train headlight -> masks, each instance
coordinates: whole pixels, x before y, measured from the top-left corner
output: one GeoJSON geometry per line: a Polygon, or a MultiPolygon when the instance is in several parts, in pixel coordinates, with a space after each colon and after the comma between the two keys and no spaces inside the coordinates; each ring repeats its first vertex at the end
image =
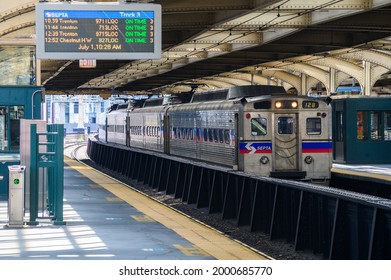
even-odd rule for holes
{"type": "Polygon", "coordinates": [[[278,100],[275,104],[275,107],[278,109],[282,107],[282,103],[279,101],[278,100]]]}
{"type": "Polygon", "coordinates": [[[263,156],[260,158],[260,162],[265,165],[269,163],[269,158],[267,156],[263,156]]]}
{"type": "Polygon", "coordinates": [[[292,101],[291,106],[293,108],[297,108],[298,107],[298,103],[296,101],[292,101]]]}
{"type": "Polygon", "coordinates": [[[311,156],[306,156],[304,160],[306,164],[311,164],[313,161],[313,157],[311,156]]]}

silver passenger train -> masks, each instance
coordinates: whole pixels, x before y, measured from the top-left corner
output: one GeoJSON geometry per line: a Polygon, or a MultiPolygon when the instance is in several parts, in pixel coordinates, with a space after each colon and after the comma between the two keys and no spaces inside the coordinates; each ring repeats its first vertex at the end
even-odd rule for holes
{"type": "Polygon", "coordinates": [[[180,104],[165,103],[162,98],[147,100],[143,108],[120,108],[107,114],[106,125],[101,126],[99,140],[164,153],[171,155],[219,165],[256,175],[286,178],[297,178],[310,180],[329,179],[332,161],[331,108],[324,100],[310,97],[286,94],[283,87],[273,86],[242,86],[226,89],[194,94],[190,103],[180,104]]]}

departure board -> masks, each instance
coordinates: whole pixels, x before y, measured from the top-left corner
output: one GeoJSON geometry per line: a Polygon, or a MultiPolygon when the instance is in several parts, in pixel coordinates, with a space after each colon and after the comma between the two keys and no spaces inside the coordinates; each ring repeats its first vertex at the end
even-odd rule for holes
{"type": "Polygon", "coordinates": [[[37,58],[42,59],[155,59],[161,57],[161,6],[154,4],[139,4],[131,3],[127,4],[114,2],[97,4],[93,3],[63,3],[38,3],[36,8],[37,46],[37,58]]]}

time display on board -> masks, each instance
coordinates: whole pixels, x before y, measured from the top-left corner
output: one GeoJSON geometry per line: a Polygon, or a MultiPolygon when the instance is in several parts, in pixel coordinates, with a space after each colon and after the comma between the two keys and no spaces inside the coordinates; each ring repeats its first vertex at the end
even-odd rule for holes
{"type": "Polygon", "coordinates": [[[115,11],[111,12],[95,11],[69,11],[63,12],[55,11],[44,11],[44,30],[45,52],[73,52],[77,51],[92,52],[103,52],[107,51],[120,52],[154,52],[154,16],[153,12],[138,11],[130,12],[126,12],[115,11]]]}
{"type": "Polygon", "coordinates": [[[37,21],[37,30],[37,48],[39,43],[41,52],[37,49],[37,53],[42,54],[42,58],[52,57],[51,54],[61,54],[67,58],[117,59],[115,54],[122,54],[118,59],[147,58],[158,58],[161,53],[161,23],[160,5],[157,10],[155,5],[117,5],[109,6],[105,5],[101,6],[95,5],[45,5],[39,10],[37,10],[40,17],[37,21]],[[100,54],[114,54],[113,58],[106,55],[100,56],[100,54]],[[73,9],[63,9],[70,6],[73,9]],[[131,54],[129,57],[125,54],[131,54]]]}

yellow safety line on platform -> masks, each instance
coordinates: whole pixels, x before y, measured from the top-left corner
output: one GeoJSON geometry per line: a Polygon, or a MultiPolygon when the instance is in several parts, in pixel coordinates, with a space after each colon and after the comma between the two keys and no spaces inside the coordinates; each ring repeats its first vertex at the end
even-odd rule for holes
{"type": "Polygon", "coordinates": [[[117,197],[105,197],[106,200],[110,202],[123,202],[123,200],[121,198],[117,197]]]}
{"type": "Polygon", "coordinates": [[[131,215],[131,217],[135,220],[139,222],[146,222],[144,223],[152,222],[156,222],[155,220],[150,217],[146,215],[131,215]]]}
{"type": "Polygon", "coordinates": [[[345,169],[341,169],[333,167],[331,170],[331,172],[343,174],[352,175],[363,177],[373,178],[375,179],[379,179],[387,181],[391,181],[391,176],[374,173],[364,172],[349,170],[345,169]]]}
{"type": "Polygon", "coordinates": [[[209,254],[201,249],[195,246],[187,246],[176,244],[174,244],[174,247],[181,251],[184,255],[189,256],[208,256],[209,254]]]}
{"type": "Polygon", "coordinates": [[[197,246],[201,250],[214,257],[221,260],[253,260],[268,259],[268,258],[252,250],[214,230],[185,216],[162,204],[126,186],[91,168],[87,167],[76,161],[65,157],[64,162],[97,184],[101,186],[149,217],[158,222],[171,229],[190,242],[197,246]]]}

